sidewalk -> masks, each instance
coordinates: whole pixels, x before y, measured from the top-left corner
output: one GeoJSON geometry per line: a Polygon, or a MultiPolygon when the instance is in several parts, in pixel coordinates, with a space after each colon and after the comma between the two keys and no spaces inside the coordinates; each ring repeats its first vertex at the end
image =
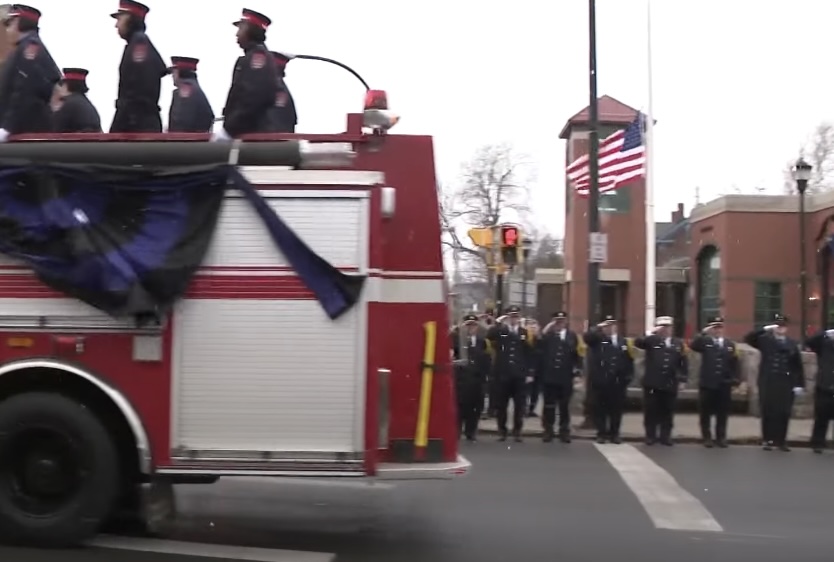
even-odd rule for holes
{"type": "MultiPolygon", "coordinates": [[[[729,419],[728,430],[728,444],[760,444],[760,418],[748,416],[734,416],[729,419]]],[[[678,442],[700,442],[700,430],[697,414],[684,413],[675,415],[674,439],[678,442]]],[[[625,441],[642,441],[644,437],[642,413],[626,413],[623,419],[620,437],[625,441]]],[[[788,441],[791,446],[808,446],[813,419],[792,419],[789,428],[788,441]]],[[[580,427],[584,419],[583,415],[573,415],[572,420],[572,438],[577,439],[593,439],[597,436],[595,430],[580,427]]],[[[525,418],[523,431],[523,435],[529,437],[541,437],[543,432],[540,417],[525,418]]],[[[498,435],[496,419],[480,420],[479,431],[482,435],[498,435]]],[[[511,425],[512,413],[509,417],[511,425]]]]}

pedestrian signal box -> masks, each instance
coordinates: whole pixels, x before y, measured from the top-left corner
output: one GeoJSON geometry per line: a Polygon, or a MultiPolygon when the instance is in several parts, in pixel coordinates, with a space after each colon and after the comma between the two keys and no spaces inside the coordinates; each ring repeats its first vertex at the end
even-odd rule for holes
{"type": "Polygon", "coordinates": [[[523,253],[522,234],[520,230],[517,226],[509,225],[502,225],[500,230],[501,242],[501,252],[502,262],[508,266],[513,266],[523,262],[523,253]]]}

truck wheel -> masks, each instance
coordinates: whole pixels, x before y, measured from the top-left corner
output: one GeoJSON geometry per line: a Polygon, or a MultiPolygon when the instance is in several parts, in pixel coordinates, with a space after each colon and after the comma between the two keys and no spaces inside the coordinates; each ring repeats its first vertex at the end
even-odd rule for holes
{"type": "Polygon", "coordinates": [[[46,546],[66,546],[79,544],[95,535],[102,521],[111,511],[118,489],[118,458],[114,444],[105,428],[90,411],[70,398],[50,393],[25,393],[0,402],[0,539],[9,542],[46,546]]]}

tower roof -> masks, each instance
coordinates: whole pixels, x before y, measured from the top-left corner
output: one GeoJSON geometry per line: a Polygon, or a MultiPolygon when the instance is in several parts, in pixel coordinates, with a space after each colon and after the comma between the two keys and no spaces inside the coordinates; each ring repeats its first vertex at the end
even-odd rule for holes
{"type": "MultiPolygon", "coordinates": [[[[612,125],[629,124],[635,119],[638,110],[608,95],[602,95],[598,100],[598,106],[599,120],[600,124],[612,125]]],[[[569,137],[572,127],[578,125],[585,125],[589,123],[589,106],[586,107],[568,119],[560,134],[560,139],[566,139],[569,137]]]]}

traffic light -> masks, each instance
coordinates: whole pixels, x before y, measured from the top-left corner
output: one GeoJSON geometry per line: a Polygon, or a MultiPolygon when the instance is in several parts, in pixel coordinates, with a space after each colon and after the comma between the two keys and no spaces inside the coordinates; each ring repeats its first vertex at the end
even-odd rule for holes
{"type": "Polygon", "coordinates": [[[500,231],[501,252],[502,262],[508,266],[514,266],[523,262],[523,247],[521,230],[517,227],[512,225],[502,225],[500,231]]]}
{"type": "Polygon", "coordinates": [[[488,227],[486,228],[473,228],[469,229],[467,234],[475,246],[485,248],[491,248],[493,245],[493,230],[488,227]]]}

